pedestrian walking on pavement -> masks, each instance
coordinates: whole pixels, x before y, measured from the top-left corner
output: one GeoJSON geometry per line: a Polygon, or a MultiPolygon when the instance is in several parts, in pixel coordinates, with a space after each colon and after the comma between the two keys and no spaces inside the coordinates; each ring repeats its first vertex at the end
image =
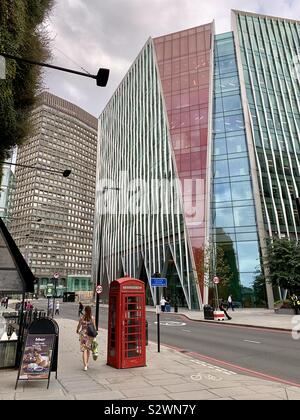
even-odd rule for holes
{"type": "Polygon", "coordinates": [[[166,304],[167,302],[163,296],[160,302],[161,310],[162,312],[166,312],[165,311],[166,304]]]}
{"type": "Polygon", "coordinates": [[[166,299],[165,311],[167,312],[171,312],[171,300],[168,296],[166,299]]]}
{"type": "Polygon", "coordinates": [[[84,314],[80,319],[77,328],[77,334],[79,334],[80,345],[80,349],[83,355],[84,370],[87,371],[88,367],[89,360],[92,349],[92,344],[95,337],[90,335],[90,328],[96,330],[95,321],[92,315],[92,311],[90,306],[86,306],[84,314]]]}
{"type": "Polygon", "coordinates": [[[56,303],[55,315],[59,315],[59,313],[60,305],[58,301],[56,303]]]}
{"type": "Polygon", "coordinates": [[[47,315],[49,316],[53,316],[53,301],[54,300],[50,299],[48,301],[48,313],[47,315]]]}
{"type": "Polygon", "coordinates": [[[291,295],[291,300],[295,311],[295,315],[298,315],[299,310],[300,306],[300,300],[296,294],[294,292],[292,296],[291,295]]]}
{"type": "Polygon", "coordinates": [[[219,309],[224,312],[224,313],[228,320],[231,320],[232,319],[228,314],[225,307],[224,302],[224,300],[222,299],[219,305],[219,309]]]}
{"type": "Polygon", "coordinates": [[[228,309],[229,309],[231,308],[233,312],[234,310],[233,302],[232,297],[232,295],[229,295],[227,302],[228,302],[228,309]]]}
{"type": "Polygon", "coordinates": [[[83,311],[84,307],[82,303],[80,302],[79,302],[78,317],[83,316],[83,311]]]}

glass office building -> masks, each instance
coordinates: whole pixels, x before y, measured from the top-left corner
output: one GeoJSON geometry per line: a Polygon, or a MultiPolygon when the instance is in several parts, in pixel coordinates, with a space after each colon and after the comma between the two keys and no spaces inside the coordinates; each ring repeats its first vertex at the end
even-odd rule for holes
{"type": "Polygon", "coordinates": [[[231,271],[230,283],[220,289],[225,298],[231,293],[234,300],[244,306],[273,306],[273,292],[271,286],[262,287],[258,285],[258,276],[262,273],[266,239],[272,237],[298,238],[300,227],[295,198],[299,196],[300,181],[299,150],[299,21],[259,15],[232,10],[232,32],[217,35],[212,23],[154,39],[150,38],[100,117],[97,174],[96,221],[94,255],[94,280],[102,282],[106,287],[115,278],[125,273],[144,280],[147,286],[148,303],[155,303],[155,292],[150,286],[150,277],[157,271],[168,278],[168,288],[162,292],[180,305],[196,309],[209,302],[212,275],[218,275],[217,254],[221,248],[224,261],[231,271]]]}

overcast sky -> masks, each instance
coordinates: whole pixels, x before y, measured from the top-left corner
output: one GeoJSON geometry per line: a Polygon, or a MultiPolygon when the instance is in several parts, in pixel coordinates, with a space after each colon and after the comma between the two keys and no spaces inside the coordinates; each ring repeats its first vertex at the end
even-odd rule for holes
{"type": "Polygon", "coordinates": [[[44,85],[47,90],[78,105],[92,114],[98,117],[126,73],[131,64],[149,37],[154,37],[200,25],[215,20],[217,33],[225,32],[230,30],[230,8],[287,17],[300,20],[300,0],[139,0],[57,0],[53,10],[47,22],[47,27],[51,37],[52,63],[78,70],[82,67],[90,73],[96,74],[99,67],[106,67],[112,70],[107,88],[98,88],[94,80],[51,70],[44,71],[44,85]]]}

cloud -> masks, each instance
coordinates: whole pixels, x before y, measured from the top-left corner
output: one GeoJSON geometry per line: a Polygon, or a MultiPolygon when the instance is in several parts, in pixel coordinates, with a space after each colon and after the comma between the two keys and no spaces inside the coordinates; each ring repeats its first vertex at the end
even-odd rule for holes
{"type": "Polygon", "coordinates": [[[236,9],[300,19],[300,2],[295,0],[276,0],[269,2],[262,0],[123,0],[110,0],[105,2],[97,0],[57,0],[48,22],[48,26],[52,40],[51,45],[53,52],[53,63],[78,70],[85,69],[91,73],[96,74],[99,67],[106,67],[112,69],[108,88],[98,88],[93,80],[49,70],[45,71],[44,83],[45,87],[55,94],[73,102],[82,107],[92,114],[98,117],[150,35],[154,37],[207,23],[215,20],[217,33],[229,31],[231,27],[231,19],[230,12],[232,8],[236,9]]]}

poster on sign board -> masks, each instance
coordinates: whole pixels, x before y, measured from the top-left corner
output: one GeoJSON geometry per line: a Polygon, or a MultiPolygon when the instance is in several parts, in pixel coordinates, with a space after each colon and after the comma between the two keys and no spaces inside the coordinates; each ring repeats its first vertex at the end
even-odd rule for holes
{"type": "Polygon", "coordinates": [[[55,343],[55,335],[28,335],[27,338],[26,343],[23,354],[22,363],[20,371],[19,380],[48,380],[51,371],[51,367],[54,343],[55,343]]]}

